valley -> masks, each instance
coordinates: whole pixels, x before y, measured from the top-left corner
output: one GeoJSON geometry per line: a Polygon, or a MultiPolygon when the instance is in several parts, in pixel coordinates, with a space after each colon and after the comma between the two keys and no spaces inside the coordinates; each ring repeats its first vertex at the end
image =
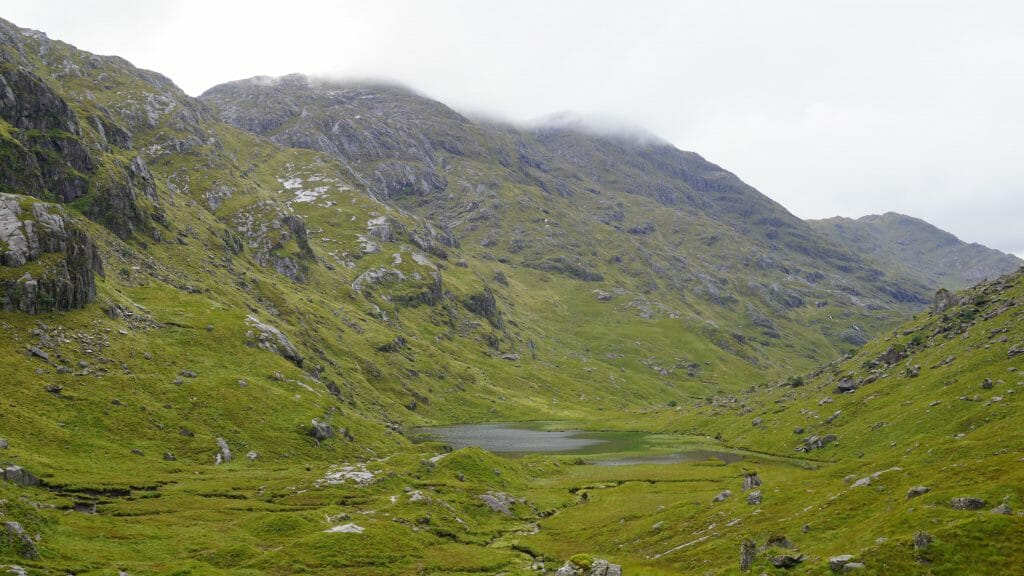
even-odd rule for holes
{"type": "Polygon", "coordinates": [[[1014,574],[1024,564],[1024,274],[1021,259],[955,237],[919,220],[899,215],[805,222],[719,165],[663,141],[563,124],[523,127],[469,118],[405,87],[293,75],[232,81],[191,98],[164,76],[0,20],[0,527],[0,569],[13,574],[423,574],[667,575],[672,574],[1014,574]]]}

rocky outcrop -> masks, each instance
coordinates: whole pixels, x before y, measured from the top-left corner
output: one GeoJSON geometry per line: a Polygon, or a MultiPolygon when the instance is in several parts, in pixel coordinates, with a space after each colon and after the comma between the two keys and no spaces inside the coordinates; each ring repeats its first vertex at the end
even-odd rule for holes
{"type": "Polygon", "coordinates": [[[9,521],[4,523],[2,529],[0,529],[0,549],[6,548],[15,550],[18,556],[25,559],[34,560],[39,558],[39,554],[34,540],[27,534],[25,530],[19,522],[9,521]]]}
{"type": "Polygon", "coordinates": [[[303,358],[291,341],[276,327],[262,322],[254,316],[248,316],[246,322],[252,329],[247,332],[246,337],[248,343],[261,349],[277,354],[301,367],[303,363],[303,358]]]}
{"type": "MultiPolygon", "coordinates": [[[[157,197],[154,179],[142,157],[137,155],[131,161],[112,156],[105,159],[93,182],[91,195],[92,199],[84,209],[85,214],[92,220],[103,225],[123,239],[127,239],[137,232],[147,232],[151,226],[149,213],[142,206],[143,199],[151,203],[156,203],[157,197]]],[[[158,220],[163,220],[162,215],[158,211],[154,217],[158,220]]]]}
{"type": "Polygon", "coordinates": [[[970,510],[970,511],[983,509],[986,505],[985,500],[973,497],[958,497],[951,500],[951,507],[956,510],[970,510]]]}
{"type": "Polygon", "coordinates": [[[934,313],[939,314],[956,305],[959,303],[958,298],[951,292],[944,288],[940,288],[934,296],[932,309],[934,313]]]}
{"type": "Polygon", "coordinates": [[[568,561],[555,572],[555,576],[622,576],[622,569],[620,565],[614,564],[602,559],[592,559],[588,556],[582,557],[574,557],[573,560],[568,561]]]}
{"type": "Polygon", "coordinates": [[[490,288],[485,288],[482,292],[469,295],[463,302],[464,306],[473,313],[486,319],[495,328],[501,330],[504,325],[503,317],[498,307],[493,293],[490,288]]]}
{"type": "Polygon", "coordinates": [[[23,196],[0,194],[0,309],[20,311],[31,314],[81,308],[94,299],[96,294],[95,273],[103,274],[102,263],[98,251],[90,238],[68,219],[60,207],[30,200],[23,196]]]}
{"type": "Polygon", "coordinates": [[[42,483],[37,477],[20,466],[12,465],[8,465],[3,469],[2,474],[4,480],[22,486],[38,486],[42,483]]]}
{"type": "Polygon", "coordinates": [[[0,117],[13,128],[10,135],[0,138],[0,154],[5,162],[0,162],[0,189],[29,194],[44,200],[69,202],[86,194],[89,188],[87,176],[95,171],[95,161],[81,141],[81,133],[76,115],[64,100],[36,75],[20,67],[5,64],[0,66],[0,117]]]}

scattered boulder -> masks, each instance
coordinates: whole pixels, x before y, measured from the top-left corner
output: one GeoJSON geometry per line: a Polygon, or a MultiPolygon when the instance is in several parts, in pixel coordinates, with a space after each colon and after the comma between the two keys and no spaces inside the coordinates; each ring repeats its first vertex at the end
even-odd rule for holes
{"type": "Polygon", "coordinates": [[[592,559],[588,556],[584,555],[580,555],[567,562],[555,572],[555,576],[622,576],[622,569],[620,565],[614,564],[602,559],[592,559]]]}
{"type": "Polygon", "coordinates": [[[231,462],[232,458],[232,454],[225,438],[217,437],[216,442],[219,448],[219,452],[216,456],[216,464],[231,462]]]}
{"type": "Polygon", "coordinates": [[[36,357],[48,362],[50,358],[48,353],[38,348],[39,347],[29,346],[27,350],[31,356],[36,357]]]}
{"type": "Polygon", "coordinates": [[[797,448],[797,451],[810,452],[816,449],[820,449],[838,440],[837,436],[833,434],[829,434],[824,436],[813,435],[804,439],[803,446],[797,448]]]}
{"type": "Polygon", "coordinates": [[[745,539],[741,544],[740,549],[740,557],[739,562],[741,571],[749,571],[749,570],[755,559],[757,551],[757,547],[755,542],[749,539],[745,539]]]}
{"type": "Polygon", "coordinates": [[[246,456],[249,461],[256,461],[259,455],[256,451],[249,451],[246,455],[246,456]]]}
{"type": "Polygon", "coordinates": [[[490,491],[477,497],[493,511],[512,516],[511,506],[515,504],[524,502],[524,499],[518,498],[503,492],[492,492],[490,491]]]}
{"type": "Polygon", "coordinates": [[[41,485],[40,479],[21,467],[13,464],[7,466],[3,471],[3,479],[9,482],[23,486],[37,486],[41,485]]]}
{"type": "Polygon", "coordinates": [[[4,438],[0,438],[0,449],[5,449],[9,448],[9,442],[8,440],[4,438]]]}
{"type": "Polygon", "coordinates": [[[328,439],[334,436],[335,432],[333,428],[329,423],[320,421],[319,419],[313,419],[311,422],[311,426],[308,431],[308,434],[314,438],[318,443],[328,439]]]}
{"type": "Polygon", "coordinates": [[[952,499],[951,504],[952,508],[956,510],[980,510],[984,508],[986,504],[985,500],[979,498],[969,497],[958,497],[952,499]]]}
{"type": "Polygon", "coordinates": [[[26,532],[20,523],[12,521],[8,521],[3,523],[3,529],[0,533],[0,541],[15,549],[20,557],[26,559],[34,560],[39,558],[38,551],[35,542],[26,532]]]}
{"type": "Polygon", "coordinates": [[[916,550],[923,551],[927,549],[933,540],[932,536],[925,532],[919,531],[915,533],[913,540],[913,546],[916,550]]]}
{"type": "Polygon", "coordinates": [[[906,358],[905,350],[902,346],[890,345],[887,349],[878,359],[882,362],[891,366],[896,364],[905,358],[906,358]]]}
{"type": "Polygon", "coordinates": [[[931,491],[930,487],[924,486],[916,486],[909,489],[906,496],[908,500],[909,499],[920,496],[927,493],[931,491]]]}
{"type": "Polygon", "coordinates": [[[166,461],[176,461],[176,456],[171,452],[165,452],[163,455],[163,459],[166,461]]]}
{"type": "Polygon", "coordinates": [[[761,425],[762,423],[762,419],[761,417],[757,417],[753,419],[752,424],[752,425],[756,427],[761,425]]]}
{"type": "Polygon", "coordinates": [[[804,559],[803,555],[794,556],[790,555],[780,555],[771,558],[770,562],[774,567],[782,569],[790,569],[795,567],[802,563],[804,559]]]}
{"type": "Polygon", "coordinates": [[[346,524],[332,527],[325,531],[329,533],[345,533],[360,534],[364,532],[365,528],[352,523],[348,523],[346,524]]]}
{"type": "Polygon", "coordinates": [[[840,555],[829,558],[828,563],[830,569],[834,572],[839,572],[843,570],[845,566],[846,566],[854,560],[854,555],[840,555]]]}
{"type": "Polygon", "coordinates": [[[729,490],[724,490],[718,494],[713,498],[713,502],[720,502],[724,501],[729,498],[734,494],[729,490]]]}
{"type": "Polygon", "coordinates": [[[859,385],[854,379],[850,378],[842,378],[835,389],[836,393],[847,393],[855,391],[859,386],[859,385]]]}
{"type": "Polygon", "coordinates": [[[1006,515],[1012,515],[1012,509],[1004,502],[1003,502],[991,510],[992,513],[1006,515]]]}
{"type": "Polygon", "coordinates": [[[278,328],[262,322],[254,316],[250,315],[246,319],[246,323],[253,329],[246,333],[246,339],[250,344],[283,357],[300,367],[304,364],[302,356],[291,342],[278,328]]]}
{"type": "Polygon", "coordinates": [[[748,504],[753,505],[760,505],[762,502],[762,490],[756,490],[749,493],[746,499],[748,504]]]}
{"type": "Polygon", "coordinates": [[[994,386],[994,385],[991,379],[987,378],[986,378],[982,381],[981,386],[981,388],[987,390],[991,390],[994,386]]]}
{"type": "Polygon", "coordinates": [[[742,490],[745,491],[749,490],[755,487],[761,486],[762,482],[757,473],[758,472],[745,472],[743,480],[743,485],[742,490]]]}

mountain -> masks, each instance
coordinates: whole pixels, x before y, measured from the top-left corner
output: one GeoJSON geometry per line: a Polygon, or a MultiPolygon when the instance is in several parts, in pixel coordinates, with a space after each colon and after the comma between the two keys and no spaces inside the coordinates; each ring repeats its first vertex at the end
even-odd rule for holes
{"type": "Polygon", "coordinates": [[[886,269],[904,271],[927,285],[951,289],[960,289],[1012,272],[1024,264],[1020,258],[974,243],[965,243],[953,235],[919,219],[896,213],[889,212],[881,215],[869,215],[856,219],[839,217],[807,221],[810,225],[833,240],[884,265],[886,269]]]}
{"type": "MultiPolygon", "coordinates": [[[[897,452],[857,440],[877,414],[905,439],[920,443],[901,478],[944,472],[926,451],[961,457],[947,487],[917,513],[936,536],[939,565],[956,573],[973,561],[950,552],[967,539],[938,497],[962,488],[989,500],[1009,495],[989,472],[1016,473],[977,455],[972,462],[946,437],[931,439],[900,418],[914,391],[893,369],[863,364],[892,338],[910,346],[926,393],[956,407],[934,429],[965,434],[982,455],[1014,444],[1013,394],[959,401],[950,398],[987,370],[1010,370],[1018,341],[1020,277],[1001,279],[958,297],[942,292],[940,314],[923,314],[935,291],[918,273],[834,241],[719,166],[653,138],[560,122],[527,128],[475,121],[403,87],[326,81],[299,76],[234,81],[192,99],[165,77],[113,56],[98,56],[0,20],[0,380],[5,399],[0,415],[0,560],[30,574],[311,573],[413,574],[534,573],[570,563],[571,572],[604,567],[589,552],[643,574],[734,570],[742,532],[761,543],[776,526],[817,558],[841,542],[859,555],[872,549],[858,527],[899,519],[883,552],[907,572],[906,517],[892,515],[892,500],[859,501],[815,541],[796,536],[802,506],[827,507],[838,472],[894,462],[897,452]],[[666,465],[590,466],[587,454],[503,458],[479,449],[413,442],[417,426],[498,421],[618,432],[620,452],[668,452],[683,444],[717,459],[666,465]],[[810,414],[837,370],[864,387],[836,403],[852,403],[889,390],[884,406],[823,424],[810,414]],[[737,499],[716,510],[709,501],[753,469],[773,484],[760,514],[743,514],[737,499]],[[795,453],[789,425],[825,430],[842,427],[841,442],[815,454],[795,453]],[[931,369],[933,357],[956,355],[955,372],[931,369]]],[[[984,532],[999,546],[1018,525],[999,515],[984,532]]],[[[1021,558],[1011,541],[997,568],[1021,558]]]]}

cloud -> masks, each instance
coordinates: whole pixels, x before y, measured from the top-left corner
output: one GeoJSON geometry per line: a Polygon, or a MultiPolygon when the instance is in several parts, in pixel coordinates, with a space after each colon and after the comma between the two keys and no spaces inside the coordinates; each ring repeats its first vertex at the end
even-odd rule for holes
{"type": "Polygon", "coordinates": [[[1024,51],[1024,3],[991,1],[859,0],[752,2],[633,1],[489,2],[450,0],[423,2],[370,1],[210,2],[74,2],[0,0],[0,12],[19,25],[35,27],[90,51],[120,54],[138,65],[161,71],[194,95],[219,82],[261,75],[277,76],[295,72],[394,79],[462,111],[524,122],[566,109],[587,118],[613,118],[698,153],[731,170],[802,217],[853,216],[894,210],[923,218],[965,239],[1016,252],[1024,251],[1018,215],[1024,213],[1024,158],[1017,140],[1024,129],[1024,69],[1018,62],[1024,51]]]}

